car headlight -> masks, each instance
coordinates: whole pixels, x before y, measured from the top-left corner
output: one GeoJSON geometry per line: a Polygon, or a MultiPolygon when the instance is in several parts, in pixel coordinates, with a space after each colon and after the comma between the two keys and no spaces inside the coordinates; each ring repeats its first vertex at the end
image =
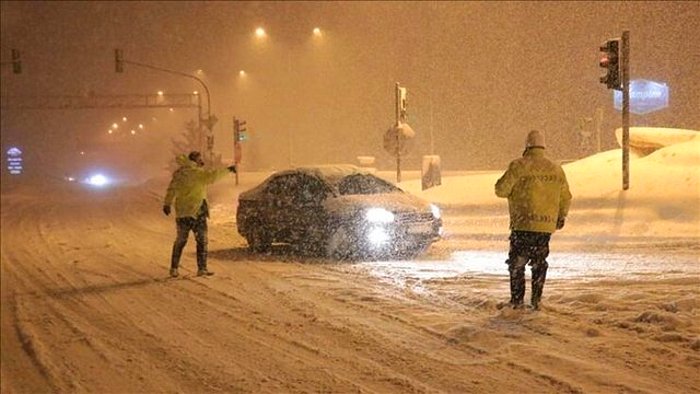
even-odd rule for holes
{"type": "Polygon", "coordinates": [[[111,182],[110,181],[105,175],[101,174],[95,174],[85,179],[85,183],[92,186],[98,187],[102,187],[107,185],[111,182]]]}
{"type": "Polygon", "coordinates": [[[386,209],[380,208],[372,208],[366,211],[365,216],[366,220],[373,223],[389,223],[394,221],[394,214],[386,209]]]}
{"type": "Polygon", "coordinates": [[[430,208],[433,216],[435,219],[440,219],[441,217],[441,211],[439,207],[434,204],[430,204],[430,208]]]}
{"type": "Polygon", "coordinates": [[[385,229],[380,227],[376,227],[369,231],[367,237],[370,242],[371,246],[380,246],[386,243],[390,238],[385,229]]]}

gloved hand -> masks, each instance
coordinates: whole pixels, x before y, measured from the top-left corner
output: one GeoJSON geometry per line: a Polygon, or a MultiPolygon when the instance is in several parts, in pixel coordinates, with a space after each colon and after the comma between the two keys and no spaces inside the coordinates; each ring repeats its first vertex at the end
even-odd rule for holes
{"type": "Polygon", "coordinates": [[[227,167],[227,168],[230,172],[235,173],[237,173],[237,168],[235,164],[233,165],[227,167]]]}
{"type": "Polygon", "coordinates": [[[557,221],[556,228],[558,230],[562,229],[564,227],[565,223],[565,217],[559,217],[557,221]]]}
{"type": "Polygon", "coordinates": [[[171,212],[171,207],[168,205],[163,205],[162,211],[167,217],[171,212]]]}

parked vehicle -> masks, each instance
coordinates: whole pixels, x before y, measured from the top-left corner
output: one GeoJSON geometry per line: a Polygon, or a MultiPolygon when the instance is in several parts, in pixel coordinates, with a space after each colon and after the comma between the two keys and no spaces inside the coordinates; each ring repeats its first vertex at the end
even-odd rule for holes
{"type": "Polygon", "coordinates": [[[421,253],[435,241],[439,239],[442,231],[442,221],[439,208],[358,167],[346,165],[308,167],[276,172],[256,187],[240,194],[237,215],[238,231],[247,241],[252,250],[258,252],[270,250],[272,243],[287,243],[322,252],[333,258],[376,257],[382,255],[415,255],[421,253]]]}

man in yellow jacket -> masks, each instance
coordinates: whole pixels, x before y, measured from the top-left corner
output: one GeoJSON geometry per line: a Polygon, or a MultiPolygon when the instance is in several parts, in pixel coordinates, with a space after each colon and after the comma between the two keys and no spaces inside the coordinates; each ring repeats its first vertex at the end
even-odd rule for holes
{"type": "Polygon", "coordinates": [[[173,174],[164,199],[163,211],[165,215],[171,214],[171,206],[175,201],[177,236],[172,249],[170,276],[177,277],[180,258],[183,250],[187,242],[190,230],[194,233],[196,242],[196,251],[198,269],[197,276],[208,276],[214,274],[207,270],[207,252],[208,238],[207,219],[209,215],[206,197],[207,193],[207,186],[217,181],[229,172],[236,172],[235,165],[220,169],[205,169],[201,153],[193,150],[188,156],[183,155],[176,157],[176,162],[180,166],[173,174]]]}
{"type": "Polygon", "coordinates": [[[532,272],[531,304],[534,310],[538,309],[545,281],[548,264],[546,260],[549,253],[549,242],[552,233],[564,227],[572,197],[566,177],[562,167],[545,157],[545,144],[544,135],[536,130],[529,132],[523,157],[511,162],[508,169],[496,183],[495,192],[498,197],[507,198],[510,212],[510,248],[507,262],[510,274],[511,303],[514,308],[522,308],[525,291],[525,282],[524,273],[526,264],[530,263],[532,272]]]}

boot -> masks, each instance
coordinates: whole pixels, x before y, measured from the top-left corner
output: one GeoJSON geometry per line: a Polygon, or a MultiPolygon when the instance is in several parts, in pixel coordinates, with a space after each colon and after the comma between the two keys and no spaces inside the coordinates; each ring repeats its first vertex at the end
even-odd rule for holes
{"type": "Polygon", "coordinates": [[[532,307],[534,310],[538,310],[546,278],[546,273],[548,268],[548,264],[545,260],[540,262],[534,262],[532,266],[532,278],[531,285],[532,289],[531,302],[532,307]]]}
{"type": "Polygon", "coordinates": [[[523,257],[518,257],[509,261],[510,282],[511,298],[510,302],[514,309],[522,307],[525,291],[525,277],[524,273],[527,260],[523,257]]]}
{"type": "Polygon", "coordinates": [[[197,274],[197,276],[210,276],[214,275],[214,273],[207,270],[206,266],[205,268],[202,268],[198,269],[197,274]]]}

